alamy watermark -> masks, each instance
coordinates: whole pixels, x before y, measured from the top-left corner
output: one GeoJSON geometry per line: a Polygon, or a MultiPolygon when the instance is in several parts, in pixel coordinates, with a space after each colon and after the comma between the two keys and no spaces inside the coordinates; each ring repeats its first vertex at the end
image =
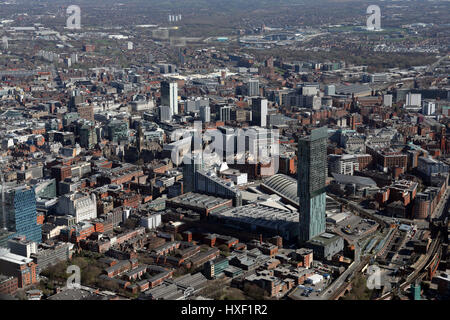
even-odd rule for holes
{"type": "Polygon", "coordinates": [[[80,268],[76,265],[69,265],[65,273],[70,274],[66,282],[66,286],[69,290],[70,289],[80,288],[81,284],[81,272],[80,268]]]}
{"type": "Polygon", "coordinates": [[[367,8],[366,13],[371,15],[367,18],[366,24],[368,30],[377,30],[375,31],[381,30],[381,10],[379,6],[377,5],[371,5],[367,8]]]}
{"type": "Polygon", "coordinates": [[[69,16],[66,21],[66,25],[67,29],[73,30],[77,30],[81,29],[81,10],[79,6],[75,5],[72,5],[67,8],[66,13],[71,16],[69,16]]]}
{"type": "Polygon", "coordinates": [[[367,273],[369,276],[366,282],[366,284],[367,288],[371,290],[376,289],[381,289],[382,287],[383,282],[381,269],[378,266],[374,265],[370,265],[367,269],[367,273]]]}
{"type": "Polygon", "coordinates": [[[7,36],[3,36],[2,39],[2,46],[4,50],[7,50],[9,47],[8,41],[8,37],[7,36]]]}
{"type": "Polygon", "coordinates": [[[177,142],[171,152],[172,162],[178,165],[182,163],[186,164],[190,164],[194,161],[199,161],[197,155],[201,155],[203,159],[212,158],[223,160],[228,164],[260,164],[267,165],[260,170],[267,170],[267,172],[277,173],[279,168],[279,129],[268,129],[256,127],[244,128],[209,129],[202,132],[202,121],[196,121],[193,128],[189,130],[178,129],[172,133],[171,138],[172,142],[177,142]]]}

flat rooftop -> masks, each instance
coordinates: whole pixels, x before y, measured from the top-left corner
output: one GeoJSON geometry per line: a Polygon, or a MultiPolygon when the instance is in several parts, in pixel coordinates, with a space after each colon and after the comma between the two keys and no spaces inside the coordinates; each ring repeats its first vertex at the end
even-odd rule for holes
{"type": "Polygon", "coordinates": [[[186,205],[194,207],[203,208],[208,209],[213,208],[219,205],[224,204],[230,201],[229,199],[225,199],[208,195],[190,192],[171,199],[167,200],[167,203],[186,205]]]}
{"type": "Polygon", "coordinates": [[[18,264],[22,264],[29,263],[33,261],[32,259],[9,252],[9,250],[5,249],[0,249],[0,260],[4,260],[13,263],[18,264]]]}
{"type": "Polygon", "coordinates": [[[315,245],[321,245],[325,246],[336,241],[336,240],[341,237],[338,235],[325,232],[309,240],[308,243],[315,245]]]}
{"type": "Polygon", "coordinates": [[[261,227],[273,229],[283,229],[297,227],[299,219],[298,212],[292,212],[271,207],[264,206],[260,204],[253,204],[255,203],[220,212],[212,213],[209,215],[229,220],[234,220],[245,223],[261,227]]]}

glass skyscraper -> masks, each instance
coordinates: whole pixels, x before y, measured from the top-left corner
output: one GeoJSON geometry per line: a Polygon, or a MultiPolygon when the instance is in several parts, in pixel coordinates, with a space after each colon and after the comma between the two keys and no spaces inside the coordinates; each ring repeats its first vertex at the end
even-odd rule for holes
{"type": "Polygon", "coordinates": [[[5,217],[7,229],[10,231],[15,232],[13,236],[25,236],[27,240],[39,243],[42,241],[42,228],[37,222],[36,196],[34,188],[27,186],[22,186],[20,187],[16,187],[5,191],[4,197],[4,201],[2,204],[2,214],[5,217]]]}
{"type": "Polygon", "coordinates": [[[325,232],[326,228],[326,217],[325,213],[326,203],[326,195],[325,190],[327,170],[327,141],[328,135],[326,126],[312,131],[310,136],[299,139],[298,148],[298,185],[299,207],[299,242],[303,243],[320,234],[325,232]]]}
{"type": "Polygon", "coordinates": [[[185,155],[183,167],[183,193],[193,192],[196,188],[195,182],[196,172],[203,169],[204,167],[202,152],[201,151],[198,153],[185,155]]]}
{"type": "Polygon", "coordinates": [[[266,127],[267,123],[268,107],[268,103],[267,99],[257,98],[252,100],[252,123],[257,126],[264,127],[266,127]]]}
{"type": "Polygon", "coordinates": [[[170,114],[174,115],[178,114],[178,84],[175,82],[162,81],[161,84],[161,104],[164,105],[170,106],[171,111],[172,113],[170,114]]]}
{"type": "Polygon", "coordinates": [[[259,88],[259,80],[257,79],[250,79],[248,82],[248,96],[258,96],[260,95],[259,88]]]}

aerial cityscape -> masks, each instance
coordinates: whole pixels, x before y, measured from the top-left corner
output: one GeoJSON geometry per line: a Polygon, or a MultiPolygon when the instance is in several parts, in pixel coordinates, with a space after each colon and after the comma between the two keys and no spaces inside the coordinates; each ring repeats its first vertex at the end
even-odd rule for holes
{"type": "MultiPolygon", "coordinates": [[[[92,0],[0,0],[0,300],[180,300],[190,302],[227,300],[258,301],[367,300],[450,300],[450,205],[450,1],[438,0],[244,0],[92,0]]],[[[191,305],[180,314],[216,315],[223,310],[193,309],[191,305]]],[[[263,314],[264,305],[247,305],[246,314],[263,314]]]]}

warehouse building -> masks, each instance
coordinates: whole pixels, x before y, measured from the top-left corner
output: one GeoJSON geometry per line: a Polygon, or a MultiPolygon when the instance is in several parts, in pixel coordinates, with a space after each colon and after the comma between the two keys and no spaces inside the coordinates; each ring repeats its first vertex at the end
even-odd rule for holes
{"type": "Polygon", "coordinates": [[[337,235],[329,233],[324,233],[318,236],[317,236],[306,242],[306,247],[312,249],[315,259],[322,259],[331,260],[334,255],[340,252],[344,249],[344,242],[343,238],[337,235]]]}
{"type": "Polygon", "coordinates": [[[190,193],[184,194],[166,201],[166,205],[167,207],[176,209],[177,208],[189,209],[199,213],[203,216],[208,216],[210,213],[224,210],[233,206],[233,201],[230,199],[225,199],[217,197],[196,193],[190,193]]]}
{"type": "Polygon", "coordinates": [[[256,234],[264,234],[268,236],[278,235],[287,240],[292,240],[298,236],[298,212],[285,210],[278,208],[266,206],[254,203],[225,211],[212,213],[211,213],[209,218],[232,228],[249,231],[256,234]]]}

